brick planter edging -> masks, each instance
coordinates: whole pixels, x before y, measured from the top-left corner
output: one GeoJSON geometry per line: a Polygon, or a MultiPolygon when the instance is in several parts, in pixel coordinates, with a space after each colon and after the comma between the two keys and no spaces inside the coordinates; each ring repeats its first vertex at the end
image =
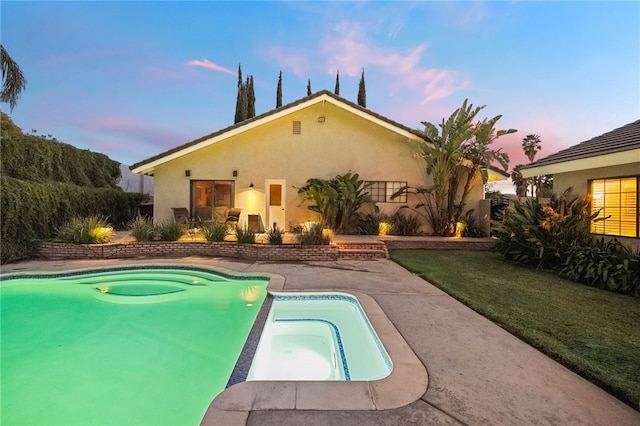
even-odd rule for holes
{"type": "Polygon", "coordinates": [[[257,260],[286,261],[326,261],[338,259],[338,247],[333,245],[320,245],[316,246],[290,245],[242,244],[231,242],[139,242],[104,244],[72,244],[46,241],[40,243],[39,252],[39,257],[50,260],[77,259],[110,259],[144,257],[160,257],[164,256],[173,257],[196,256],[227,257],[257,260]]]}

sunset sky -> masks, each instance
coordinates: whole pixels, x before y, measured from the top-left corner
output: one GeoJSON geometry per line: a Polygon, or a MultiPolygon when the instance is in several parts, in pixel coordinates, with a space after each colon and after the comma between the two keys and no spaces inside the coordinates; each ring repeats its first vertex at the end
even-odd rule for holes
{"type": "Polygon", "coordinates": [[[498,143],[512,156],[511,166],[528,162],[521,149],[521,139],[532,132],[541,135],[543,149],[537,159],[640,118],[640,2],[518,2],[354,2],[115,2],[35,2],[1,1],[1,43],[23,70],[28,85],[12,113],[5,103],[2,108],[23,131],[49,135],[77,147],[103,153],[128,165],[233,124],[238,64],[254,77],[257,115],[275,108],[277,73],[283,72],[283,103],[305,97],[308,78],[313,91],[334,89],[336,70],[340,70],[340,96],[356,103],[360,74],[364,67],[368,109],[413,128],[422,128],[421,121],[439,122],[454,111],[466,97],[475,105],[486,105],[479,118],[503,115],[497,127],[519,130],[498,143]]]}

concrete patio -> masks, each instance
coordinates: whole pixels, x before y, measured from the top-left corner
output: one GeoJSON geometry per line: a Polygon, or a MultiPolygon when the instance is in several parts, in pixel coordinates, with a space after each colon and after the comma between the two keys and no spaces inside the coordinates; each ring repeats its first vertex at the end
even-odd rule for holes
{"type": "Polygon", "coordinates": [[[374,299],[426,368],[428,373],[428,388],[420,398],[403,407],[386,410],[258,410],[233,413],[231,417],[207,418],[208,424],[290,425],[400,425],[479,424],[502,425],[528,424],[551,425],[640,425],[640,413],[539,352],[423,280],[388,260],[342,260],[327,262],[259,262],[217,258],[189,257],[177,259],[112,260],[96,261],[30,261],[2,266],[2,272],[23,271],[49,271],[136,263],[189,264],[242,272],[266,272],[284,277],[284,291],[311,290],[338,290],[364,293],[374,299]]]}

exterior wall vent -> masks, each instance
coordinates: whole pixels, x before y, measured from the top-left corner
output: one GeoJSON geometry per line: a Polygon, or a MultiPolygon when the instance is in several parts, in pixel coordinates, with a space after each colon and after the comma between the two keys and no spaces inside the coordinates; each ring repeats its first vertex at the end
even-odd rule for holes
{"type": "Polygon", "coordinates": [[[300,135],[301,133],[301,121],[293,121],[292,133],[295,135],[300,135]]]}

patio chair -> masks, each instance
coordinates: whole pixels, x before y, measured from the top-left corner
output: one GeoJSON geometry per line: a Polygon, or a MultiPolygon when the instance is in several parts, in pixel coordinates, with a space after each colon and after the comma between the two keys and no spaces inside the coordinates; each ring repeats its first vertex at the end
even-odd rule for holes
{"type": "Polygon", "coordinates": [[[229,209],[225,222],[226,224],[237,225],[241,211],[241,209],[239,208],[231,208],[233,209],[229,209]]]}
{"type": "Polygon", "coordinates": [[[191,216],[187,208],[172,208],[174,219],[179,222],[184,223],[188,228],[192,228],[198,225],[202,221],[196,216],[191,216]]]}

